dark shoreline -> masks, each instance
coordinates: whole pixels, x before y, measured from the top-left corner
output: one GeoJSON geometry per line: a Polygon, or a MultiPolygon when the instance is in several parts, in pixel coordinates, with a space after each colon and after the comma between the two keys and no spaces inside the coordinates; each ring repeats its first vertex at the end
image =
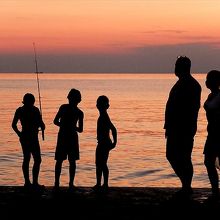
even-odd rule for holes
{"type": "Polygon", "coordinates": [[[79,187],[73,192],[69,192],[67,187],[62,187],[59,193],[54,193],[52,187],[48,187],[42,192],[28,192],[23,189],[23,187],[15,186],[0,186],[0,216],[4,216],[4,219],[10,219],[14,216],[18,219],[30,218],[44,219],[43,217],[47,216],[53,218],[65,218],[74,219],[75,216],[79,219],[143,219],[168,218],[191,217],[218,216],[220,209],[220,201],[211,201],[207,199],[211,193],[209,188],[195,188],[192,197],[188,198],[182,197],[175,198],[175,193],[180,189],[176,188],[156,187],[110,187],[108,192],[95,192],[89,187],[79,187]]]}

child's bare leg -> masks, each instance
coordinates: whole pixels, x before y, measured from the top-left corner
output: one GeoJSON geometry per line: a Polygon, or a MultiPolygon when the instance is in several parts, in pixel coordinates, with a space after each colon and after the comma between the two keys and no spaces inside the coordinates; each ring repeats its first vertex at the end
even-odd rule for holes
{"type": "Polygon", "coordinates": [[[57,160],[55,166],[55,187],[59,187],[60,179],[60,177],[62,166],[63,161],[61,160],[57,160]]]}
{"type": "Polygon", "coordinates": [[[100,165],[96,165],[96,184],[97,186],[101,186],[101,182],[102,172],[102,167],[100,165]]]}
{"type": "Polygon", "coordinates": [[[38,185],[38,180],[40,168],[41,160],[41,158],[37,158],[39,159],[34,159],[34,163],[32,171],[33,179],[33,183],[34,185],[38,185]]]}
{"type": "Polygon", "coordinates": [[[104,182],[103,186],[108,187],[108,182],[109,174],[109,170],[107,165],[106,163],[103,167],[103,172],[104,182]]]}
{"type": "Polygon", "coordinates": [[[69,167],[69,179],[70,177],[69,182],[69,187],[72,187],[74,185],[74,181],[76,168],[76,164],[75,160],[71,160],[73,161],[69,161],[70,166],[69,167]]]}
{"type": "Polygon", "coordinates": [[[25,185],[30,185],[31,183],[30,184],[29,173],[29,169],[30,155],[24,155],[24,157],[22,165],[22,169],[25,182],[25,185]]]}

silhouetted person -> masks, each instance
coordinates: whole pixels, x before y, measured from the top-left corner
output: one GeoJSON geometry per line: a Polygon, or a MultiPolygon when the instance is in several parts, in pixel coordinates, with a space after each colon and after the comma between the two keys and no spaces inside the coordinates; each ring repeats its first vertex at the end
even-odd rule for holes
{"type": "Polygon", "coordinates": [[[208,72],[206,79],[206,85],[208,89],[210,89],[211,93],[209,94],[207,99],[204,104],[204,108],[206,112],[207,122],[208,120],[207,130],[208,134],[205,145],[204,150],[205,159],[204,162],[207,169],[208,174],[212,189],[212,194],[215,198],[219,197],[219,179],[217,169],[215,165],[216,159],[216,158],[220,158],[220,88],[219,90],[220,84],[220,71],[215,70],[211,70],[213,71],[208,72]]]}
{"type": "Polygon", "coordinates": [[[176,174],[179,178],[181,182],[182,186],[181,190],[178,192],[182,195],[189,195],[193,192],[191,186],[192,179],[193,175],[193,167],[191,159],[192,150],[193,150],[194,137],[196,133],[197,129],[197,124],[198,112],[200,107],[201,91],[201,87],[197,81],[193,78],[190,72],[191,66],[191,60],[187,57],[179,57],[176,61],[175,68],[175,74],[179,79],[176,83],[172,88],[170,92],[168,100],[166,105],[165,116],[165,122],[164,126],[165,132],[165,137],[167,138],[166,149],[166,156],[176,174]]]}
{"type": "Polygon", "coordinates": [[[108,189],[108,185],[109,171],[107,164],[108,159],[109,155],[109,151],[114,148],[115,148],[117,141],[117,131],[115,127],[111,121],[107,112],[107,110],[109,107],[109,99],[105,96],[104,95],[98,97],[96,106],[99,112],[99,117],[97,121],[97,142],[98,142],[96,150],[96,185],[92,188],[96,189],[100,189],[101,187],[101,182],[102,174],[104,178],[104,182],[102,186],[104,190],[108,189]],[[113,138],[113,141],[111,140],[110,135],[110,131],[113,138]]]}
{"type": "Polygon", "coordinates": [[[54,124],[59,126],[59,130],[55,155],[56,164],[55,167],[55,184],[54,186],[55,190],[59,190],[60,181],[60,177],[62,166],[63,161],[68,157],[69,165],[69,190],[74,190],[74,181],[76,166],[76,160],[79,160],[79,148],[78,131],[79,133],[83,132],[83,124],[84,114],[77,106],[81,101],[81,95],[80,91],[75,89],[71,89],[67,97],[69,102],[68,104],[64,104],[60,106],[59,110],[54,119],[54,124]]]}
{"type": "Polygon", "coordinates": [[[43,130],[45,129],[45,125],[42,119],[40,112],[38,108],[34,106],[35,100],[34,95],[30,93],[26,93],[23,98],[23,106],[19,107],[16,111],[13,118],[12,127],[19,137],[23,152],[23,161],[22,168],[25,182],[24,184],[25,188],[29,188],[33,187],[36,189],[40,189],[44,187],[43,185],[39,185],[38,180],[39,173],[40,169],[41,159],[41,154],[38,136],[39,129],[43,130]],[[29,166],[31,155],[33,156],[34,162],[32,172],[32,176],[33,180],[32,185],[29,176],[29,166]],[[22,128],[20,132],[17,126],[19,120],[22,128]]]}

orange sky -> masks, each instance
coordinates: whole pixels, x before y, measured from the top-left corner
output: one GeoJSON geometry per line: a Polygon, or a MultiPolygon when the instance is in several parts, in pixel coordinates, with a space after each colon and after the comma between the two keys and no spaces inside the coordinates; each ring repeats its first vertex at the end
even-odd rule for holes
{"type": "Polygon", "coordinates": [[[1,33],[0,50],[5,52],[24,51],[32,50],[32,41],[39,43],[42,51],[62,51],[95,52],[99,51],[104,52],[127,52],[134,47],[138,47],[147,45],[170,44],[196,42],[209,42],[218,43],[220,35],[220,1],[216,0],[154,0],[76,0],[21,0],[17,1],[13,0],[1,0],[0,7],[1,33]]]}
{"type": "MultiPolygon", "coordinates": [[[[190,51],[195,57],[203,52],[209,57],[212,52],[219,49],[220,37],[220,0],[0,0],[0,58],[4,60],[6,67],[2,69],[0,67],[0,72],[7,68],[7,60],[13,58],[13,56],[25,55],[33,53],[33,47],[32,42],[36,43],[38,52],[42,55],[66,55],[61,58],[65,61],[71,55],[110,55],[128,56],[130,54],[135,56],[128,59],[121,58],[121,62],[128,62],[133,59],[140,60],[136,54],[147,50],[151,56],[150,50],[156,50],[157,55],[161,48],[169,52],[171,57],[175,54],[190,51]],[[204,51],[199,50],[202,44],[204,51]],[[176,47],[182,45],[177,51],[176,47]]],[[[83,57],[91,63],[98,63],[98,61],[90,61],[90,57],[83,57]]],[[[108,65],[115,65],[114,61],[108,65]]],[[[111,61],[112,57],[105,58],[111,61]]],[[[14,58],[19,64],[18,58],[14,58]]],[[[141,65],[139,62],[133,65],[141,65]]]]}

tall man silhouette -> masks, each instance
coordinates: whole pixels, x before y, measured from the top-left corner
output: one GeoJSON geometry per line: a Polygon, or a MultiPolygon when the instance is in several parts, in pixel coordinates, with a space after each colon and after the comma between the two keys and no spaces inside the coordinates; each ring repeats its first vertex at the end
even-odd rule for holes
{"type": "Polygon", "coordinates": [[[197,129],[197,122],[198,114],[200,106],[201,92],[201,87],[197,81],[193,78],[190,72],[191,68],[191,62],[189,58],[180,56],[177,60],[175,66],[175,75],[179,78],[175,85],[172,88],[170,92],[169,97],[166,104],[164,129],[165,129],[165,136],[167,140],[166,147],[166,157],[176,174],[179,178],[181,182],[182,186],[181,190],[179,192],[184,195],[189,195],[193,193],[191,186],[193,175],[193,167],[191,159],[192,150],[193,150],[194,137],[196,133],[197,129]]]}

